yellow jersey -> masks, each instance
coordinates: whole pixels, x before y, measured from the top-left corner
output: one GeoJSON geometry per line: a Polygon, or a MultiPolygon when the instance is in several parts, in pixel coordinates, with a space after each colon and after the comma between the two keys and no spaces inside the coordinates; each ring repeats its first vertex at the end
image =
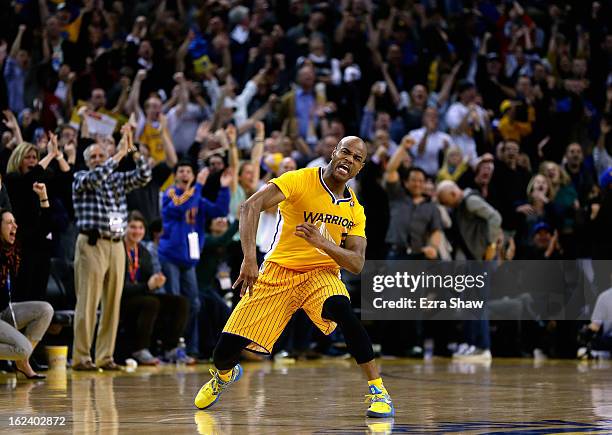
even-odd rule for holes
{"type": "Polygon", "coordinates": [[[159,127],[156,127],[146,120],[141,134],[138,139],[139,142],[148,146],[149,150],[151,156],[155,162],[159,162],[165,160],[166,157],[163,145],[163,141],[161,131],[159,127]]]}
{"type": "MultiPolygon", "coordinates": [[[[145,121],[142,133],[141,134],[138,139],[139,142],[148,146],[150,154],[153,159],[156,163],[165,160],[166,156],[163,144],[161,129],[153,125],[152,123],[145,121]]],[[[172,173],[166,180],[159,191],[164,191],[174,184],[174,178],[172,173]]]]}
{"type": "Polygon", "coordinates": [[[295,235],[296,226],[305,222],[309,222],[317,226],[321,234],[327,239],[338,245],[343,246],[347,236],[356,236],[365,237],[365,214],[354,193],[349,187],[345,188],[344,198],[337,198],[323,180],[323,168],[306,168],[287,172],[271,181],[282,191],[286,199],[279,204],[275,233],[272,244],[265,258],[267,262],[272,262],[289,269],[300,271],[306,271],[322,267],[339,267],[335,261],[322,250],[316,248],[303,239],[295,235]]]}

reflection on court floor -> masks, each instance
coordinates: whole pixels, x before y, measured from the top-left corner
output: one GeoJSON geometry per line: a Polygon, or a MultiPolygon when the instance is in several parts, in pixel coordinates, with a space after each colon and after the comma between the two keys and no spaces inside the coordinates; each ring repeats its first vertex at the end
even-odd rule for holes
{"type": "Polygon", "coordinates": [[[385,382],[393,397],[397,413],[394,419],[373,420],[365,418],[364,382],[359,371],[350,360],[323,360],[286,365],[269,363],[245,364],[244,377],[222,396],[218,404],[206,412],[193,408],[193,397],[200,385],[208,379],[208,366],[141,368],[131,373],[92,373],[51,372],[45,382],[17,381],[13,375],[0,375],[0,432],[5,433],[88,433],[118,434],[122,433],[281,434],[428,434],[433,433],[462,434],[595,434],[612,433],[612,379],[610,362],[539,361],[496,358],[492,364],[457,364],[445,358],[431,361],[409,360],[380,360],[385,382]]]}

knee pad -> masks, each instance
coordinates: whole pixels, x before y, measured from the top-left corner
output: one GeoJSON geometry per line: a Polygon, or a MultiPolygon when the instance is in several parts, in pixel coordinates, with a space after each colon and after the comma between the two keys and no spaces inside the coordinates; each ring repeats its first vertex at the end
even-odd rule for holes
{"type": "Polygon", "coordinates": [[[336,321],[345,318],[348,316],[352,315],[352,309],[350,301],[346,296],[339,295],[335,295],[326,299],[323,305],[322,313],[322,317],[329,320],[336,321]]]}

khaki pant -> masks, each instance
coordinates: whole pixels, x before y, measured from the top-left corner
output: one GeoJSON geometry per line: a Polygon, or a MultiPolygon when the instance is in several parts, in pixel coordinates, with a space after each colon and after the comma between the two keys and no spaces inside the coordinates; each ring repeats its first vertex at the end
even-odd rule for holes
{"type": "Polygon", "coordinates": [[[125,267],[125,251],[123,242],[113,242],[99,238],[95,246],[88,245],[88,236],[79,233],[76,244],[75,259],[75,291],[77,300],[75,309],[73,355],[73,365],[91,360],[90,353],[96,321],[96,314],[98,306],[101,301],[101,312],[96,341],[96,365],[103,365],[113,360],[113,356],[119,319],[121,297],[124,283],[125,267]]]}

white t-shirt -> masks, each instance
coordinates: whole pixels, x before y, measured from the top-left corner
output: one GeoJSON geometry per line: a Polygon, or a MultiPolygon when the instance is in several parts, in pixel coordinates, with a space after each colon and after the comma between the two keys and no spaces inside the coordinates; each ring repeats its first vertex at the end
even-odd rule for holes
{"type": "Polygon", "coordinates": [[[260,217],[258,229],[256,237],[256,244],[261,252],[265,253],[269,250],[274,239],[277,227],[277,213],[270,213],[265,211],[260,213],[260,217]]]}
{"type": "Polygon", "coordinates": [[[418,147],[427,129],[424,127],[418,129],[410,131],[409,135],[415,142],[412,148],[413,161],[413,165],[422,168],[429,176],[435,176],[439,169],[439,162],[438,158],[440,151],[444,149],[445,142],[448,142],[448,146],[453,146],[454,142],[450,135],[443,132],[437,131],[427,136],[424,153],[421,156],[418,151],[418,147]]]}
{"type": "MultiPolygon", "coordinates": [[[[469,107],[460,102],[456,102],[451,105],[446,114],[445,120],[450,132],[452,138],[455,144],[461,148],[464,156],[468,158],[468,160],[471,165],[475,164],[477,158],[476,147],[476,143],[472,137],[464,133],[458,133],[454,131],[460,126],[462,121],[469,111],[469,107]]],[[[486,111],[481,107],[476,105],[476,110],[479,116],[479,122],[481,130],[485,128],[485,119],[486,111]]]]}
{"type": "MultiPolygon", "coordinates": [[[[237,128],[248,119],[248,106],[257,92],[257,85],[253,80],[249,80],[246,84],[240,95],[234,97],[226,96],[223,103],[224,107],[234,109],[233,121],[237,128]]],[[[211,106],[216,108],[219,97],[221,99],[221,88],[216,79],[204,81],[203,85],[207,92],[211,100],[211,106]]],[[[252,145],[252,140],[250,132],[248,131],[238,137],[237,144],[240,149],[251,149],[252,145]]]]}
{"type": "Polygon", "coordinates": [[[187,104],[186,109],[183,113],[179,115],[179,106],[175,106],[167,113],[168,127],[177,153],[186,154],[193,142],[200,122],[204,120],[206,116],[206,112],[204,108],[191,102],[187,104]]]}

